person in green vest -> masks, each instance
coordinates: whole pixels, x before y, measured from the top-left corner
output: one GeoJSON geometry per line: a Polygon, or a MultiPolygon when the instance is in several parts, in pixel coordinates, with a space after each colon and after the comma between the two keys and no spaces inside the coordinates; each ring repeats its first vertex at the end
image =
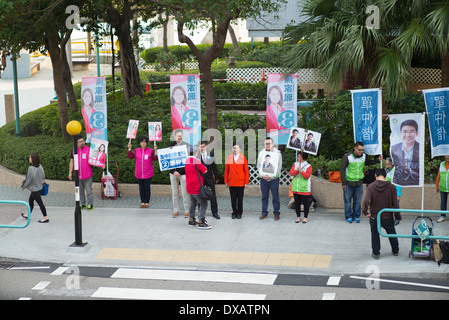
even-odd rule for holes
{"type": "Polygon", "coordinates": [[[308,223],[308,217],[310,202],[309,200],[311,192],[311,182],[312,166],[307,162],[308,154],[300,152],[299,151],[297,161],[293,165],[290,171],[290,175],[293,176],[292,185],[292,192],[294,197],[295,203],[295,209],[297,217],[295,223],[299,223],[301,220],[301,203],[303,204],[304,210],[304,216],[303,223],[308,223]]]}
{"type": "Polygon", "coordinates": [[[364,151],[364,143],[359,141],[355,143],[353,150],[352,150],[344,155],[340,167],[340,173],[344,199],[344,208],[345,218],[348,223],[352,223],[354,220],[356,223],[360,223],[361,208],[361,204],[363,193],[363,182],[364,174],[363,170],[365,165],[376,164],[383,159],[382,155],[377,158],[379,159],[367,160],[364,151]]]}
{"type": "MultiPolygon", "coordinates": [[[[445,155],[445,161],[440,163],[439,170],[436,181],[436,191],[440,193],[440,209],[446,211],[447,209],[447,199],[449,191],[449,155],[445,155]]],[[[441,214],[441,215],[437,222],[440,223],[446,220],[446,214],[441,214]]]]}

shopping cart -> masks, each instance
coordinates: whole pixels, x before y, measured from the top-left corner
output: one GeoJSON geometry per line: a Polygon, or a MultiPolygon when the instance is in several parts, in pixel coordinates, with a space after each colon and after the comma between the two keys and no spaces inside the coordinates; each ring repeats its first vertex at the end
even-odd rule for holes
{"type": "Polygon", "coordinates": [[[116,175],[112,175],[108,170],[108,174],[105,175],[104,170],[101,180],[101,198],[102,200],[107,199],[117,199],[117,197],[121,197],[121,193],[118,189],[118,187],[119,167],[117,162],[115,162],[116,166],[116,175]]]}
{"type": "Polygon", "coordinates": [[[430,217],[418,216],[413,223],[412,228],[412,235],[419,235],[419,238],[412,238],[411,245],[411,251],[409,252],[409,256],[425,258],[431,258],[432,254],[432,240],[427,237],[433,236],[433,231],[434,225],[432,220],[430,217]],[[416,222],[420,219],[419,224],[415,227],[416,222]],[[430,222],[430,226],[426,221],[427,218],[430,222]]]}

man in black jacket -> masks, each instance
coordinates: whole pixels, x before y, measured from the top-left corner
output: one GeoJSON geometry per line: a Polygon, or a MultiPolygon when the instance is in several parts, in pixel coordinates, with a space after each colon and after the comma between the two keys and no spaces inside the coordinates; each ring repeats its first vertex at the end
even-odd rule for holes
{"type": "Polygon", "coordinates": [[[201,141],[200,149],[200,153],[198,154],[198,158],[200,158],[202,164],[206,166],[207,172],[203,176],[204,185],[209,186],[212,190],[214,195],[213,199],[210,200],[211,204],[211,211],[214,218],[220,219],[215,191],[215,185],[219,180],[217,168],[215,161],[214,154],[213,152],[208,152],[206,148],[207,146],[207,141],[201,141]]]}

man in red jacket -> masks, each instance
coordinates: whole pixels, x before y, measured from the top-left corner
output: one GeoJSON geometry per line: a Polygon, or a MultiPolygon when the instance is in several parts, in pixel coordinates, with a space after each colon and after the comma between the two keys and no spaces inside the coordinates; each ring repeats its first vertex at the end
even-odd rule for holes
{"type": "MultiPolygon", "coordinates": [[[[370,219],[371,235],[372,253],[372,257],[377,260],[380,254],[380,238],[377,227],[377,215],[379,211],[385,208],[399,208],[397,197],[396,187],[388,181],[386,181],[386,173],[384,169],[377,169],[375,173],[376,180],[368,186],[366,192],[362,205],[362,211],[364,215],[370,219]]],[[[386,212],[381,215],[381,227],[384,228],[387,234],[396,234],[396,232],[394,224],[393,213],[389,212],[386,212]]],[[[393,255],[397,256],[399,251],[399,245],[397,237],[389,237],[390,244],[392,248],[393,255]]],[[[396,215],[396,220],[401,220],[401,216],[398,212],[396,215]]]]}

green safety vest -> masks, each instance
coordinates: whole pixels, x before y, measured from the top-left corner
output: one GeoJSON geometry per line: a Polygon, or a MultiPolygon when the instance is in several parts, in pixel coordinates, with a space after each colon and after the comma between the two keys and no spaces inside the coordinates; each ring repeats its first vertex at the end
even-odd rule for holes
{"type": "Polygon", "coordinates": [[[439,172],[440,174],[439,187],[439,191],[445,192],[449,192],[449,183],[448,179],[449,177],[448,170],[446,170],[446,164],[445,166],[446,161],[440,164],[439,172]]]}
{"type": "Polygon", "coordinates": [[[346,180],[355,182],[360,180],[364,178],[364,174],[363,171],[365,163],[366,155],[364,154],[360,157],[359,158],[355,157],[352,153],[348,157],[348,159],[349,163],[346,169],[346,180]]]}
{"type": "MultiPolygon", "coordinates": [[[[311,179],[306,179],[299,173],[293,178],[292,185],[292,192],[296,192],[307,193],[311,192],[311,179]]],[[[308,167],[310,167],[310,163],[309,165],[305,160],[302,164],[304,165],[300,168],[300,171],[305,172],[307,171],[308,167]]]]}

